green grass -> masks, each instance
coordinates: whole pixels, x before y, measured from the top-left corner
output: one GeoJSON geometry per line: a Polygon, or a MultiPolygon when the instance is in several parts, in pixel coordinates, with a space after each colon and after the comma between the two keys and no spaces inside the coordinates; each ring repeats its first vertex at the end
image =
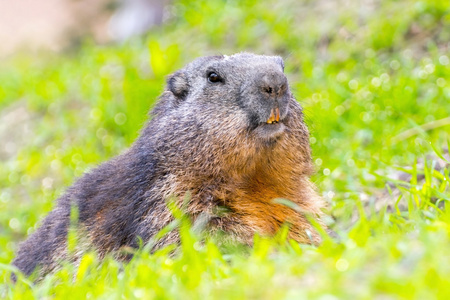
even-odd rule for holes
{"type": "Polygon", "coordinates": [[[218,299],[381,298],[449,299],[450,295],[450,212],[444,208],[450,199],[449,182],[449,167],[437,168],[439,156],[448,152],[450,103],[450,11],[447,1],[381,1],[373,6],[362,6],[356,1],[323,9],[325,1],[249,1],[173,1],[171,17],[163,27],[153,30],[145,38],[122,45],[97,46],[87,42],[76,51],[56,56],[15,55],[10,61],[0,63],[0,227],[0,297],[17,299],[42,298],[115,298],[132,299],[171,298],[218,299]],[[87,170],[125,150],[137,136],[146,119],[148,111],[163,89],[165,76],[198,56],[221,53],[228,54],[245,50],[262,54],[279,54],[285,58],[286,70],[293,92],[305,110],[317,172],[314,179],[329,206],[327,222],[340,238],[328,238],[317,248],[284,240],[282,232],[273,241],[255,237],[255,246],[250,249],[238,246],[220,247],[213,241],[201,242],[202,238],[191,231],[187,220],[180,220],[183,242],[178,255],[170,256],[171,247],[150,255],[144,250],[138,251],[132,261],[126,265],[109,258],[100,263],[93,253],[86,254],[78,268],[68,264],[36,285],[21,277],[15,286],[10,281],[11,261],[18,246],[52,207],[54,201],[75,179],[87,170]],[[405,183],[397,178],[398,172],[412,174],[405,183]]]}

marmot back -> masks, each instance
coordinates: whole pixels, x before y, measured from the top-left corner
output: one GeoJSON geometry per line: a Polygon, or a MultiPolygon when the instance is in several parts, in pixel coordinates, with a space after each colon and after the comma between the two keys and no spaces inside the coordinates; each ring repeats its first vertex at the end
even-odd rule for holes
{"type": "MultiPolygon", "coordinates": [[[[313,171],[309,142],[309,133],[303,121],[302,109],[291,94],[287,80],[283,73],[284,65],[280,57],[242,53],[229,56],[201,57],[168,77],[166,88],[152,112],[150,120],[137,140],[127,152],[103,164],[83,176],[59,198],[55,207],[44,220],[40,228],[22,244],[13,263],[25,274],[30,274],[38,266],[42,275],[54,269],[60,259],[68,258],[67,239],[71,207],[76,206],[79,211],[78,228],[84,232],[87,245],[97,250],[100,255],[126,247],[138,247],[140,238],[146,243],[174,219],[166,205],[166,200],[171,197],[180,201],[188,196],[186,211],[193,221],[202,216],[206,221],[205,231],[225,231],[237,241],[252,245],[253,234],[272,235],[286,222],[290,225],[289,237],[301,243],[317,243],[321,239],[305,217],[305,213],[317,218],[319,223],[323,204],[309,179],[313,171]],[[288,199],[301,209],[296,210],[275,202],[276,198],[288,199]]],[[[154,245],[155,249],[171,243],[179,243],[178,231],[172,231],[154,245]]]]}

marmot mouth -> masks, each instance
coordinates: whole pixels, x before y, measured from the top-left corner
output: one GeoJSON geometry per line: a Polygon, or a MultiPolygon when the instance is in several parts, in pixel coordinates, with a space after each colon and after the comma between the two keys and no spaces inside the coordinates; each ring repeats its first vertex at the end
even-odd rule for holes
{"type": "Polygon", "coordinates": [[[280,112],[278,107],[274,108],[272,108],[271,113],[268,120],[265,122],[268,124],[275,124],[279,122],[280,120],[280,112]]]}
{"type": "Polygon", "coordinates": [[[261,138],[267,140],[276,139],[282,135],[286,128],[285,124],[280,120],[280,111],[278,107],[276,107],[271,109],[270,115],[266,122],[261,122],[255,130],[256,134],[261,138]]]}
{"type": "Polygon", "coordinates": [[[285,132],[286,128],[286,123],[285,125],[286,118],[281,118],[280,111],[279,107],[275,107],[271,109],[269,117],[266,121],[258,120],[257,115],[253,116],[255,117],[250,119],[252,120],[250,129],[256,136],[264,140],[268,140],[277,139],[285,132]]]}

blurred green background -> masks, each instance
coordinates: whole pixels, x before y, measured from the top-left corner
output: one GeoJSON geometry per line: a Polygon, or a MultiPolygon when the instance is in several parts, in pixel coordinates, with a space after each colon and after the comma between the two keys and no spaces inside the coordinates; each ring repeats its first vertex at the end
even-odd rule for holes
{"type": "MultiPolygon", "coordinates": [[[[450,215],[445,209],[445,202],[450,200],[448,164],[444,161],[448,150],[450,126],[450,4],[445,0],[297,1],[238,1],[172,1],[166,4],[166,17],[162,25],[153,27],[148,33],[122,43],[96,42],[88,33],[57,53],[46,51],[17,51],[0,62],[0,257],[4,296],[16,298],[26,295],[33,297],[73,297],[77,296],[140,298],[188,296],[194,298],[213,295],[229,298],[273,298],[322,297],[326,299],[355,296],[362,298],[447,298],[450,273],[450,215]],[[257,245],[246,261],[236,249],[228,259],[211,250],[199,250],[206,258],[223,259],[219,266],[196,261],[192,262],[210,266],[197,271],[199,278],[215,273],[214,280],[186,284],[183,280],[183,265],[175,265],[158,274],[168,257],[166,252],[155,258],[145,257],[147,265],[151,260],[156,272],[140,274],[155,279],[154,285],[128,279],[139,274],[139,262],[129,267],[122,277],[113,282],[100,267],[80,283],[54,276],[48,280],[54,287],[10,286],[8,266],[20,241],[33,231],[52,206],[54,201],[73,181],[87,170],[125,150],[138,135],[147,118],[147,113],[163,90],[166,76],[198,56],[235,53],[242,51],[279,55],[284,57],[288,79],[295,96],[304,108],[317,172],[313,179],[329,205],[327,222],[341,237],[340,241],[329,241],[317,248],[291,246],[277,250],[274,258],[263,242],[257,245]],[[179,276],[179,282],[164,281],[165,276],[179,276]],[[83,288],[74,294],[75,286],[84,284],[83,288]],[[261,271],[259,280],[250,279],[261,271]]],[[[106,270],[116,270],[112,260],[106,270]]]]}

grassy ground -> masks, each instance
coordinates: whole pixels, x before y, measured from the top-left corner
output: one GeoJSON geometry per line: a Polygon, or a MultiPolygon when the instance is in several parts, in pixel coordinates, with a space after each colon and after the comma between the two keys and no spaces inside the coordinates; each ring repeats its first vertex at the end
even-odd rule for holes
{"type": "Polygon", "coordinates": [[[0,265],[0,297],[13,298],[121,299],[154,298],[248,298],[252,299],[347,298],[389,299],[395,298],[446,299],[450,298],[450,212],[444,208],[450,199],[448,155],[450,125],[450,12],[447,1],[342,1],[249,1],[174,1],[167,25],[153,31],[144,39],[117,46],[95,46],[88,42],[76,51],[55,57],[15,55],[9,62],[2,62],[0,70],[0,265]],[[179,256],[169,256],[170,248],[150,255],[140,250],[129,264],[123,265],[111,258],[99,263],[93,254],[86,254],[78,268],[69,265],[35,285],[21,277],[15,286],[10,283],[11,260],[18,245],[52,207],[52,203],[77,176],[122,151],[133,142],[146,119],[146,114],[163,88],[165,76],[198,56],[218,53],[229,54],[244,50],[264,54],[279,54],[285,58],[286,70],[295,95],[305,110],[317,172],[314,179],[329,205],[329,225],[340,235],[338,240],[326,237],[322,245],[314,247],[284,241],[282,232],[274,241],[256,237],[253,249],[238,247],[220,248],[212,241],[202,244],[199,237],[190,231],[187,220],[180,220],[183,242],[179,256]]]}

